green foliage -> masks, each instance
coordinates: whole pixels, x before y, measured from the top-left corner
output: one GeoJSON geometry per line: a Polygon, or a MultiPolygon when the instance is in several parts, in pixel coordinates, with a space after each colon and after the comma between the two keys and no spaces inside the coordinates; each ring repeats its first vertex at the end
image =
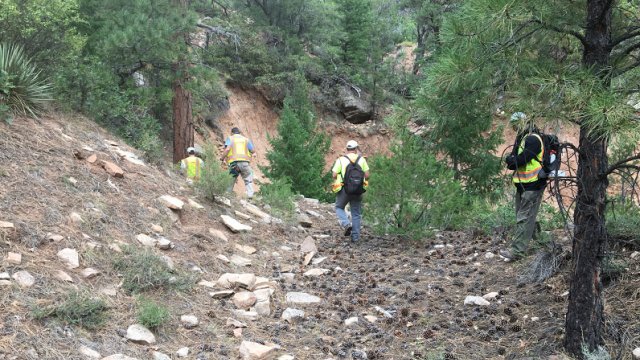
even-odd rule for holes
{"type": "Polygon", "coordinates": [[[294,195],[291,189],[291,185],[287,178],[276,178],[270,183],[261,185],[260,192],[262,201],[271,207],[271,212],[285,220],[290,220],[294,218],[295,212],[295,205],[293,201],[294,195]]]}
{"type": "Polygon", "coordinates": [[[621,240],[627,243],[634,244],[635,247],[640,248],[640,234],[637,229],[640,229],[640,208],[639,206],[629,201],[627,202],[617,203],[617,202],[607,208],[607,231],[610,237],[614,240],[621,240]]]}
{"type": "Polygon", "coordinates": [[[89,293],[75,291],[68,294],[60,304],[43,308],[35,308],[31,311],[35,319],[40,319],[54,317],[62,321],[67,324],[78,325],[90,330],[99,328],[103,324],[106,319],[106,312],[108,308],[104,300],[92,297],[89,293]]]}
{"type": "Polygon", "coordinates": [[[163,289],[188,290],[193,284],[194,279],[185,274],[174,273],[163,259],[149,250],[145,249],[139,249],[132,246],[124,249],[124,253],[116,258],[113,262],[114,269],[120,272],[122,276],[122,287],[128,294],[136,294],[157,289],[163,289]]]}
{"type": "Polygon", "coordinates": [[[437,161],[433,155],[425,153],[422,139],[411,134],[405,126],[410,114],[402,112],[396,115],[395,122],[397,141],[392,147],[393,154],[391,158],[375,157],[370,160],[372,170],[370,178],[370,189],[366,196],[367,208],[365,215],[371,219],[376,230],[382,233],[396,234],[418,239],[425,235],[430,227],[444,229],[461,227],[465,218],[464,211],[469,205],[470,200],[462,190],[461,186],[447,166],[437,161]]]}
{"type": "Polygon", "coordinates": [[[170,318],[170,313],[166,307],[142,296],[137,299],[137,318],[139,323],[149,329],[156,329],[166,323],[170,318]]]}
{"type": "Polygon", "coordinates": [[[22,47],[10,44],[0,43],[0,105],[5,105],[0,110],[0,114],[5,113],[4,118],[8,119],[9,112],[19,114],[36,117],[42,110],[44,105],[52,100],[51,93],[51,85],[42,78],[37,68],[25,54],[22,47]]]}
{"type": "Polygon", "coordinates": [[[508,233],[513,227],[515,223],[515,207],[513,201],[505,196],[489,201],[483,198],[476,197],[468,212],[469,217],[486,233],[490,234],[495,232],[508,233]]]}
{"type": "Polygon", "coordinates": [[[588,345],[583,343],[582,346],[582,356],[583,354],[585,360],[611,360],[611,356],[610,355],[604,347],[598,346],[598,348],[593,350],[594,351],[590,351],[588,345]]]}
{"type": "Polygon", "coordinates": [[[201,170],[202,171],[200,180],[196,184],[197,189],[207,198],[213,200],[217,197],[224,195],[227,191],[230,185],[234,180],[227,170],[223,168],[217,158],[214,146],[208,142],[204,148],[204,159],[206,159],[204,165],[201,170]]]}
{"type": "Polygon", "coordinates": [[[71,66],[83,45],[85,40],[83,36],[79,35],[75,27],[83,21],[78,12],[78,0],[5,0],[0,2],[0,39],[17,44],[21,44],[24,48],[26,54],[33,59],[34,64],[48,77],[53,78],[63,66],[71,66]]]}
{"type": "Polygon", "coordinates": [[[366,65],[373,38],[373,17],[372,8],[370,0],[339,0],[337,1],[342,18],[342,27],[344,34],[341,45],[343,61],[348,65],[356,68],[365,66],[366,65]]]}
{"type": "Polygon", "coordinates": [[[325,188],[330,182],[329,175],[324,173],[324,157],[328,150],[330,142],[328,138],[316,128],[315,114],[307,96],[306,89],[299,85],[294,90],[292,95],[286,98],[278,126],[278,135],[274,138],[268,137],[272,148],[266,155],[270,165],[262,170],[271,181],[278,179],[287,179],[290,183],[293,191],[309,197],[321,199],[328,199],[328,194],[325,188]]]}

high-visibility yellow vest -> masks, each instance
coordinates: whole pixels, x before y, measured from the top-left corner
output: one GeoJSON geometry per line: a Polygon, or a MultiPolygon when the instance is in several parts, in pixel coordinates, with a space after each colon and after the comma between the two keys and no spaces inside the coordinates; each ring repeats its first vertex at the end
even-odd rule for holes
{"type": "Polygon", "coordinates": [[[196,181],[200,179],[201,171],[202,160],[195,156],[190,156],[182,160],[183,165],[186,169],[186,174],[187,178],[192,179],[196,181]]]}
{"type": "MultiPolygon", "coordinates": [[[[540,135],[534,133],[530,135],[536,136],[539,140],[541,144],[541,150],[537,156],[524,165],[518,167],[514,173],[512,179],[513,183],[531,183],[536,181],[540,178],[538,176],[539,172],[542,168],[541,162],[543,157],[544,151],[544,143],[540,135]]],[[[516,154],[520,155],[524,150],[526,137],[523,137],[519,146],[518,153],[516,154]]]]}
{"type": "Polygon", "coordinates": [[[231,163],[235,161],[250,161],[251,156],[248,147],[249,140],[245,137],[239,134],[235,134],[230,137],[230,150],[227,156],[227,163],[231,163]]]}

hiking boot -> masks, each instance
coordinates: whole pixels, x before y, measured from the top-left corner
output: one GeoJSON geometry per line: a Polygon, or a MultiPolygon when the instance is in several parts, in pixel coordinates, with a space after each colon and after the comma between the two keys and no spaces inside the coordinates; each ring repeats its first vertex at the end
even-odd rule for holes
{"type": "Polygon", "coordinates": [[[514,261],[519,260],[520,256],[515,255],[512,251],[508,250],[500,250],[498,254],[504,258],[506,262],[510,262],[514,261]]]}
{"type": "Polygon", "coordinates": [[[346,236],[350,236],[352,231],[352,227],[353,226],[349,225],[345,227],[344,228],[344,234],[345,238],[346,236]]]}

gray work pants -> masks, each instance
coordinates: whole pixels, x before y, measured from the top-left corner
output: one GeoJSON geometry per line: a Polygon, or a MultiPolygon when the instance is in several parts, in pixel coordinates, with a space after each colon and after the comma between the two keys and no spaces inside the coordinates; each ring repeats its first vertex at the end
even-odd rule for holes
{"type": "Polygon", "coordinates": [[[544,192],[544,188],[536,191],[529,191],[517,192],[515,200],[516,220],[516,224],[515,231],[512,242],[512,252],[515,256],[520,257],[524,256],[528,250],[531,239],[538,237],[535,233],[537,228],[536,221],[542,198],[544,192]]]}

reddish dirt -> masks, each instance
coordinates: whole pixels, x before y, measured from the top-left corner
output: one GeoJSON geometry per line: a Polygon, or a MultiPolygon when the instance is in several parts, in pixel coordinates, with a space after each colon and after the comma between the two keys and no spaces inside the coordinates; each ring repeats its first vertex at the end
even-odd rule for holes
{"type": "MultiPolygon", "coordinates": [[[[266,178],[258,166],[267,166],[266,153],[270,150],[270,146],[267,135],[273,137],[277,136],[277,123],[280,117],[269,105],[262,95],[256,91],[233,87],[228,89],[230,94],[229,98],[230,109],[217,121],[225,137],[229,135],[233,127],[238,127],[244,135],[251,139],[257,150],[257,152],[251,164],[258,182],[267,182],[266,178]]],[[[358,141],[362,152],[366,157],[378,154],[388,154],[389,137],[384,126],[341,124],[326,120],[321,117],[318,121],[318,129],[329,135],[331,142],[329,151],[325,158],[326,164],[325,170],[329,171],[335,159],[344,153],[347,141],[352,139],[358,141]]],[[[244,184],[239,180],[234,191],[239,195],[244,194],[244,184]]],[[[213,141],[220,145],[224,144],[224,139],[218,139],[212,132],[213,141]]],[[[202,137],[197,137],[196,142],[203,143],[202,137]]]]}

